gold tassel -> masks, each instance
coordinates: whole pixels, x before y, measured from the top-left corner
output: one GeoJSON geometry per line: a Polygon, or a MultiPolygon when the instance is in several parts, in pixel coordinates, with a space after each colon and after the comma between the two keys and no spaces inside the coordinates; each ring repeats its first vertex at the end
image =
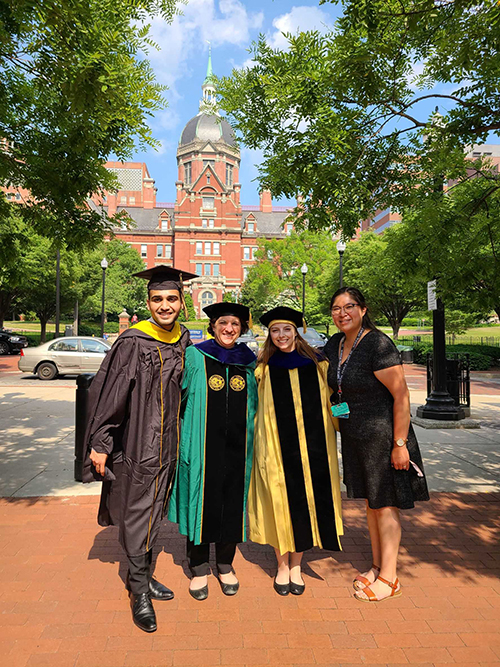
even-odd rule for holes
{"type": "Polygon", "coordinates": [[[251,313],[249,314],[249,318],[248,325],[251,330],[253,327],[253,321],[251,313]]]}
{"type": "Polygon", "coordinates": [[[306,322],[304,318],[302,318],[303,332],[304,333],[308,332],[307,331],[307,327],[306,322]]]}
{"type": "Polygon", "coordinates": [[[183,281],[182,272],[179,272],[180,290],[182,306],[183,311],[186,321],[188,321],[189,315],[188,309],[186,304],[183,285],[183,281]]]}

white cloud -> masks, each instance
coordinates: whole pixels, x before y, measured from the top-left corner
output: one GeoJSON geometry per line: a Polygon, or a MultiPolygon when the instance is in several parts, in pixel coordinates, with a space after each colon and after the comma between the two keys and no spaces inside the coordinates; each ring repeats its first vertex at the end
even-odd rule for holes
{"type": "Polygon", "coordinates": [[[174,83],[188,73],[187,61],[195,52],[206,53],[208,40],[214,47],[230,44],[237,46],[248,44],[251,40],[251,31],[262,27],[264,16],[262,12],[250,13],[240,0],[189,0],[188,4],[182,8],[183,15],[176,17],[171,25],[156,17],[151,24],[151,37],[161,46],[161,51],[151,51],[148,55],[156,74],[157,80],[169,87],[169,100],[174,102],[178,95],[174,83]]]}
{"type": "Polygon", "coordinates": [[[313,6],[299,6],[291,8],[291,11],[276,18],[273,21],[274,32],[268,36],[268,42],[273,48],[285,50],[288,48],[288,40],[284,37],[283,33],[289,33],[294,34],[313,30],[317,30],[324,33],[333,28],[329,21],[329,17],[325,12],[318,8],[313,6]]]}

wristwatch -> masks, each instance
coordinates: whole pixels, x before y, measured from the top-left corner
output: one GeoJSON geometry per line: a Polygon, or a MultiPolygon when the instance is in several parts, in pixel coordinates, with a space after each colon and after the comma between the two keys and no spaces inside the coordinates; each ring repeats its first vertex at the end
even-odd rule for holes
{"type": "Polygon", "coordinates": [[[408,439],[399,438],[393,442],[399,447],[403,447],[407,445],[408,439]]]}

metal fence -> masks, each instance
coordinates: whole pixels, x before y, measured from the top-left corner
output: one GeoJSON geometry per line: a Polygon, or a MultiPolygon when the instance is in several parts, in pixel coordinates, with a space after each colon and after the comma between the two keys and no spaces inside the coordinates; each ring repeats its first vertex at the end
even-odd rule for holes
{"type": "MultiPolygon", "coordinates": [[[[446,336],[446,344],[449,345],[457,344],[470,345],[485,345],[489,346],[500,347],[500,337],[478,337],[464,336],[456,337],[454,341],[452,336],[446,336]]],[[[432,343],[433,338],[431,333],[427,334],[421,334],[410,336],[400,336],[397,341],[397,344],[402,345],[407,345],[411,346],[420,342],[427,342],[432,343]]]]}
{"type": "MultiPolygon", "coordinates": [[[[470,409],[470,360],[468,354],[456,354],[452,357],[446,359],[446,369],[447,389],[451,397],[454,399],[455,405],[470,409]]],[[[433,361],[432,355],[427,353],[427,394],[430,395],[432,389],[433,361]]]]}

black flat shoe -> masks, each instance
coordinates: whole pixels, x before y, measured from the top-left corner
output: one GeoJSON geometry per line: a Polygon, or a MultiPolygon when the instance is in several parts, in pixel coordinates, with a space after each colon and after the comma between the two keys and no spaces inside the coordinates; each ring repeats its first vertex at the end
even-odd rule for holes
{"type": "Polygon", "coordinates": [[[240,586],[239,582],[238,582],[234,584],[229,584],[222,582],[219,578],[219,583],[220,583],[223,594],[227,596],[232,596],[236,595],[238,591],[240,586]]]}
{"type": "Polygon", "coordinates": [[[290,592],[290,583],[286,584],[278,584],[274,578],[273,584],[274,590],[281,596],[287,596],[290,592]]]}
{"type": "Polygon", "coordinates": [[[157,630],[157,625],[155,612],[150,598],[148,593],[145,593],[137,595],[131,595],[132,611],[133,620],[137,627],[146,632],[150,633],[157,630]]]}
{"type": "Polygon", "coordinates": [[[160,600],[170,600],[174,598],[174,592],[153,578],[149,582],[149,595],[151,599],[160,600]]]}
{"type": "Polygon", "coordinates": [[[300,585],[291,581],[290,584],[290,593],[294,595],[301,595],[304,593],[305,589],[305,584],[300,585]]]}
{"type": "Polygon", "coordinates": [[[197,589],[193,590],[189,588],[189,594],[196,600],[200,601],[204,600],[208,598],[208,585],[205,585],[205,586],[199,589],[197,589]]]}

